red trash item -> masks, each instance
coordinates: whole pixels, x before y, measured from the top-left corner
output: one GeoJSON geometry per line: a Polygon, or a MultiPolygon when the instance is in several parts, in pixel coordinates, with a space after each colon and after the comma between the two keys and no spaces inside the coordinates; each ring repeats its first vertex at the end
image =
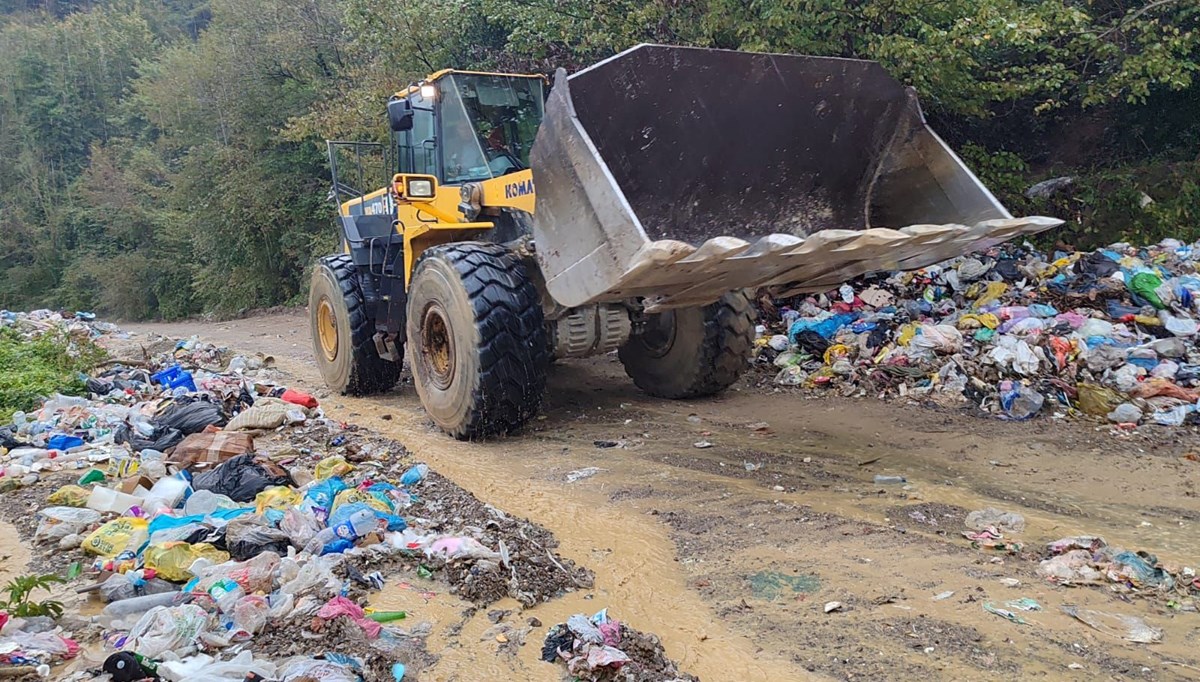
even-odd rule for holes
{"type": "Polygon", "coordinates": [[[280,397],[284,401],[290,403],[299,405],[310,409],[318,407],[318,402],[314,396],[287,388],[280,397]]]}

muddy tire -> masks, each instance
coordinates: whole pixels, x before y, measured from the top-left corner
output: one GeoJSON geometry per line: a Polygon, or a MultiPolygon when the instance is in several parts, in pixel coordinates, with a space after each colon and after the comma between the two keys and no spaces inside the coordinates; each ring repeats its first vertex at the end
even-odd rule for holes
{"type": "Polygon", "coordinates": [[[437,247],[425,251],[416,267],[408,295],[407,346],[415,387],[428,414],[439,427],[458,439],[482,438],[509,432],[523,425],[538,412],[544,392],[549,355],[541,303],[521,261],[498,245],[466,241],[437,247]]]}
{"type": "Polygon", "coordinates": [[[684,399],[711,395],[730,387],[749,367],[755,331],[755,312],[749,297],[743,291],[732,291],[708,306],[677,309],[649,316],[644,332],[630,339],[619,351],[618,355],[627,373],[638,387],[650,395],[672,399],[684,399]]]}
{"type": "Polygon", "coordinates": [[[323,257],[314,269],[309,300],[310,330],[315,358],[322,376],[329,388],[342,394],[359,396],[382,393],[394,387],[400,377],[401,363],[388,361],[379,357],[373,339],[374,325],[367,315],[363,295],[352,259],[345,255],[323,257]]]}

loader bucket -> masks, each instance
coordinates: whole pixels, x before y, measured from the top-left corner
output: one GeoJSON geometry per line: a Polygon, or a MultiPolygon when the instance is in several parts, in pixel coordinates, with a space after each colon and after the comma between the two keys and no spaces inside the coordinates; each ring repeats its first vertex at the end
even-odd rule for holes
{"type": "Polygon", "coordinates": [[[534,233],[537,253],[550,295],[565,307],[644,296],[648,310],[709,303],[731,289],[767,286],[780,291],[820,290],[867,272],[918,267],[1062,224],[1052,217],[1013,218],[925,123],[914,94],[873,62],[642,44],[570,76],[558,71],[530,159],[536,186],[534,233]]]}

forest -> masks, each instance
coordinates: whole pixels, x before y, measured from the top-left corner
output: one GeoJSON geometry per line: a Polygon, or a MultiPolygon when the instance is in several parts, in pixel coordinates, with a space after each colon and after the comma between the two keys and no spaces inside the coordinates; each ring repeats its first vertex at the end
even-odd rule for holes
{"type": "Polygon", "coordinates": [[[385,140],[387,95],[443,67],[550,73],[557,67],[576,69],[641,41],[872,59],[918,91],[930,122],[1015,213],[1046,213],[1069,221],[1047,244],[1090,246],[1120,240],[1147,243],[1166,237],[1200,239],[1200,3],[1192,0],[481,0],[0,0],[0,307],[86,309],[123,319],[178,318],[207,313],[219,315],[303,301],[312,262],[337,244],[324,139],[385,140]],[[1074,181],[1052,196],[1029,199],[1024,192],[1037,181],[1066,176],[1074,181]]]}

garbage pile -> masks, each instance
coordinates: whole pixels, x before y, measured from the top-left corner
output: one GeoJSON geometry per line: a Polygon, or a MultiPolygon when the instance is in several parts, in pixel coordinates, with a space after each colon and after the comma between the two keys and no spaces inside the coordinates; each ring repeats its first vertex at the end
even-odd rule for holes
{"type": "MultiPolygon", "coordinates": [[[[426,580],[439,571],[463,597],[483,603],[509,594],[531,604],[590,581],[590,574],[550,552],[554,545],[544,530],[490,508],[420,464],[405,463],[403,447],[326,418],[315,397],[276,383],[277,374],[263,358],[240,356],[190,338],[143,363],[113,364],[86,381],[90,397],[52,396],[36,412],[14,414],[12,424],[0,429],[0,491],[42,499],[33,536],[46,566],[74,566],[67,575],[108,604],[92,622],[109,653],[103,670],[115,682],[145,679],[266,680],[399,680],[405,675],[405,652],[422,646],[418,636],[393,625],[405,614],[371,611],[366,598],[388,578],[364,567],[400,561],[426,580]],[[273,661],[252,643],[286,633],[287,643],[333,630],[362,645],[349,656],[343,649],[319,656],[301,655],[273,661]]],[[[0,618],[0,675],[49,672],[50,667],[79,654],[79,644],[53,619],[0,618]]],[[[78,671],[68,679],[93,679],[90,671],[78,671]]],[[[105,329],[86,322],[88,333],[105,329]]]]}
{"type": "Polygon", "coordinates": [[[1200,593],[1200,579],[1193,568],[1162,565],[1155,555],[1142,551],[1136,552],[1109,546],[1102,538],[1095,536],[1074,536],[1060,539],[1046,545],[1050,556],[1040,563],[1037,571],[1040,576],[1051,582],[1064,585],[1105,584],[1114,592],[1125,594],[1167,595],[1171,597],[1171,605],[1176,608],[1193,611],[1198,609],[1193,596],[1200,593]]]}
{"type": "Polygon", "coordinates": [[[589,617],[583,614],[575,614],[564,623],[551,627],[543,643],[542,660],[552,663],[561,662],[565,664],[567,678],[581,682],[609,682],[651,680],[666,682],[695,682],[698,678],[678,671],[676,665],[667,657],[660,641],[653,635],[642,633],[629,627],[610,617],[605,609],[589,617]]]}
{"type": "Polygon", "coordinates": [[[1092,252],[1042,254],[1030,246],[1002,246],[919,270],[862,277],[830,292],[781,302],[762,300],[763,320],[775,320],[763,328],[757,345],[759,362],[777,367],[774,383],[785,386],[841,388],[845,393],[927,398],[945,405],[971,403],[1004,419],[1026,420],[1048,411],[1079,412],[1126,426],[1148,423],[1175,426],[1200,422],[1200,351],[1195,342],[1200,323],[1200,247],[1169,239],[1144,249],[1121,243],[1092,252]]]}

